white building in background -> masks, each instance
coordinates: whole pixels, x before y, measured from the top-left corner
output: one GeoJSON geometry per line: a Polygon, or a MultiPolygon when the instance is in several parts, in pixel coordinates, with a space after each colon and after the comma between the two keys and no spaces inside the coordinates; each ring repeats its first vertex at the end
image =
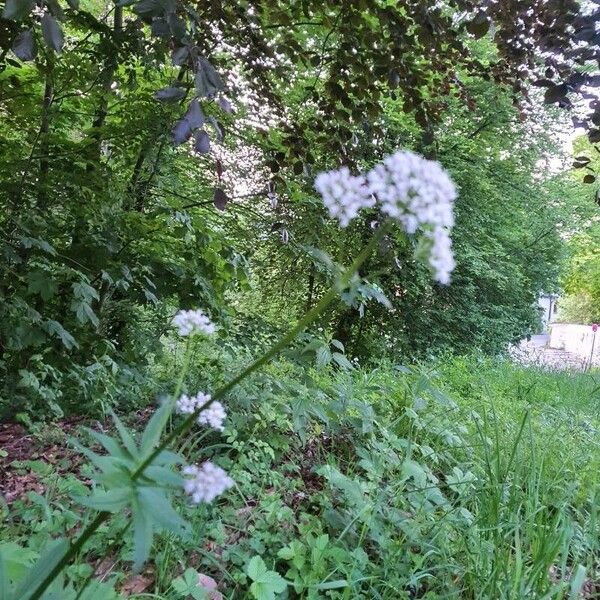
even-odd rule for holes
{"type": "Polygon", "coordinates": [[[558,315],[558,294],[552,294],[542,293],[538,300],[538,306],[541,312],[541,316],[543,332],[547,332],[549,327],[556,319],[558,315]]]}

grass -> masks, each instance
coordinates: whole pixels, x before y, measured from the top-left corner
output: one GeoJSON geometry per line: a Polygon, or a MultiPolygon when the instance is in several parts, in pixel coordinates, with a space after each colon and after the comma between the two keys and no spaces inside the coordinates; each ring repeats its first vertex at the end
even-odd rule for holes
{"type": "MultiPolygon", "coordinates": [[[[244,383],[228,398],[230,420],[224,435],[193,432],[181,448],[191,461],[211,457],[228,470],[238,487],[214,505],[191,509],[183,504],[179,507],[192,522],[194,534],[186,541],[162,535],[145,572],[136,576],[130,572],[131,541],[115,539],[124,519],[103,527],[94,543],[68,573],[76,586],[95,569],[97,578],[110,580],[131,598],[187,599],[183,576],[211,575],[225,598],[296,598],[387,599],[418,598],[525,599],[600,598],[599,557],[598,471],[600,466],[600,375],[552,373],[493,360],[467,356],[409,369],[385,364],[371,371],[333,372],[328,369],[307,369],[282,360],[244,383]],[[288,581],[285,592],[259,596],[249,564],[259,556],[269,573],[277,573],[288,581]],[[104,573],[103,554],[110,545],[111,569],[104,573]]],[[[67,476],[42,455],[12,466],[27,475],[36,468],[35,484],[45,485],[45,493],[27,492],[6,511],[2,537],[37,552],[48,538],[74,525],[78,515],[68,496],[80,491],[86,468],[67,476]]],[[[195,388],[210,389],[215,370],[202,368],[203,357],[196,357],[195,388]]]]}

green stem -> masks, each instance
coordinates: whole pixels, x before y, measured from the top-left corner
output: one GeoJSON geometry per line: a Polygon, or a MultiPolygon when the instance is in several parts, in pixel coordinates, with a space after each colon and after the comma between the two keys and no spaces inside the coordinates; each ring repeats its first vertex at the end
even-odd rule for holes
{"type": "MultiPolygon", "coordinates": [[[[145,469],[154,459],[161,452],[180,435],[188,431],[194,424],[199,413],[206,408],[214,401],[221,398],[240,382],[275,356],[291,342],[302,331],[319,316],[336,297],[340,289],[344,289],[350,282],[353,276],[367,259],[391,228],[391,222],[387,221],[379,227],[369,242],[354,260],[352,264],[330,288],[317,304],[305,314],[303,318],[269,350],[263,355],[253,362],[234,378],[217,390],[211,398],[169,433],[162,443],[149,454],[140,464],[132,474],[131,478],[133,482],[140,477],[145,469]]],[[[37,588],[28,600],[38,600],[53,580],[79,551],[85,543],[108,517],[112,514],[102,510],[86,528],[75,542],[71,544],[59,562],[37,588]]],[[[188,339],[184,361],[183,372],[178,381],[174,398],[179,394],[190,359],[191,340],[188,339]]]]}
{"type": "Polygon", "coordinates": [[[40,584],[33,593],[27,600],[38,600],[52,582],[70,561],[76,555],[86,542],[95,532],[103,522],[107,520],[111,513],[102,510],[96,517],[84,530],[76,541],[70,545],[61,559],[40,584]]]}
{"type": "Polygon", "coordinates": [[[342,276],[338,282],[334,283],[317,304],[305,314],[303,318],[269,350],[251,364],[239,374],[216,391],[209,400],[200,406],[177,427],[173,429],[160,445],[142,461],[132,475],[132,479],[137,479],[148,465],[174,440],[180,435],[188,431],[194,424],[199,413],[206,408],[214,401],[221,398],[240,382],[275,356],[291,342],[302,331],[320,315],[324,310],[336,297],[339,290],[346,287],[354,274],[367,259],[389,230],[391,226],[390,222],[386,222],[378,229],[369,242],[342,276]]]}

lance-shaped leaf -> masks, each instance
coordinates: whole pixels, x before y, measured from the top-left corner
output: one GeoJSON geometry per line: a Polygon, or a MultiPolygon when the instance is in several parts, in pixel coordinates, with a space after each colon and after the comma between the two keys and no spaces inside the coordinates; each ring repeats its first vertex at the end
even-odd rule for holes
{"type": "Polygon", "coordinates": [[[18,35],[13,42],[12,49],[15,55],[21,60],[26,62],[34,59],[36,55],[37,51],[34,35],[32,30],[25,30],[18,35]]]}
{"type": "Polygon", "coordinates": [[[61,52],[64,42],[64,38],[62,30],[60,26],[54,17],[48,13],[45,13],[42,18],[41,22],[42,34],[47,46],[57,52],[61,52]]]}
{"type": "Polygon", "coordinates": [[[224,88],[224,85],[219,75],[210,62],[203,57],[199,57],[197,64],[196,75],[195,79],[198,95],[202,97],[212,97],[224,88]]]}
{"type": "Polygon", "coordinates": [[[133,488],[118,488],[120,489],[102,490],[96,490],[88,496],[74,496],[73,499],[80,504],[89,508],[101,511],[105,511],[113,513],[120,511],[130,503],[133,497],[134,492],[133,488]]]}
{"type": "Polygon", "coordinates": [[[163,400],[162,405],[156,410],[147,424],[142,435],[141,444],[141,452],[142,456],[146,456],[158,445],[160,438],[174,407],[174,402],[168,398],[163,400]]]}
{"type": "Polygon", "coordinates": [[[223,111],[228,113],[232,113],[233,110],[231,104],[228,99],[222,96],[221,96],[218,101],[220,107],[223,111]]]}
{"type": "Polygon", "coordinates": [[[215,131],[217,141],[222,142],[224,139],[224,132],[221,123],[220,123],[212,116],[208,117],[208,121],[212,126],[215,131]]]}
{"type": "Polygon", "coordinates": [[[44,553],[32,567],[14,596],[15,599],[24,600],[28,599],[61,560],[69,545],[68,541],[62,537],[51,542],[46,548],[44,553]]]}

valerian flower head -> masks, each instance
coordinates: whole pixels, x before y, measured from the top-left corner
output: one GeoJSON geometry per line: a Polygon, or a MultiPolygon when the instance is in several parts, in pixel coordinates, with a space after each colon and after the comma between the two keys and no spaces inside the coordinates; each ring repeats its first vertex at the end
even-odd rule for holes
{"type": "Polygon", "coordinates": [[[185,492],[191,496],[193,502],[197,504],[203,502],[211,503],[216,497],[232,487],[234,483],[224,470],[210,462],[206,461],[201,466],[192,465],[184,467],[183,473],[187,478],[184,484],[185,492]]]}
{"type": "Polygon", "coordinates": [[[207,425],[219,431],[224,431],[224,422],[227,415],[224,406],[218,401],[211,402],[211,395],[200,392],[193,396],[189,396],[183,393],[176,403],[176,413],[188,415],[194,413],[203,406],[210,402],[205,409],[201,410],[197,418],[197,423],[201,425],[207,425]]]}
{"type": "Polygon", "coordinates": [[[206,335],[212,335],[215,331],[215,326],[205,314],[200,310],[180,310],[175,316],[172,321],[173,325],[177,327],[181,336],[187,336],[196,333],[202,333],[206,335]]]}
{"type": "Polygon", "coordinates": [[[368,184],[371,192],[376,195],[384,213],[401,222],[408,233],[415,233],[419,226],[444,227],[451,228],[453,224],[453,202],[457,194],[454,184],[448,175],[438,162],[428,160],[410,151],[399,151],[385,158],[382,164],[375,166],[367,175],[368,184]]]}
{"type": "Polygon", "coordinates": [[[191,414],[197,410],[201,406],[207,403],[211,398],[210,394],[200,392],[195,395],[190,396],[183,394],[176,403],[176,411],[181,414],[191,414]]]}
{"type": "Polygon", "coordinates": [[[367,186],[363,176],[352,176],[347,166],[339,169],[321,173],[315,178],[315,187],[322,197],[331,217],[339,220],[341,227],[346,227],[353,218],[357,216],[360,209],[374,206],[375,201],[367,186]]]}
{"type": "Polygon", "coordinates": [[[382,163],[377,165],[365,176],[352,176],[347,167],[320,174],[315,181],[315,187],[321,194],[331,216],[339,219],[341,227],[345,227],[358,213],[360,209],[374,206],[376,200],[381,206],[381,211],[386,215],[400,222],[407,233],[413,234],[420,230],[425,234],[429,254],[428,259],[436,280],[445,284],[450,283],[450,275],[455,266],[451,246],[450,231],[454,224],[453,203],[457,194],[454,184],[449,176],[438,162],[432,161],[410,151],[399,151],[383,159],[382,163]]]}
{"type": "Polygon", "coordinates": [[[226,412],[222,404],[218,401],[214,401],[205,409],[201,411],[196,422],[201,425],[205,424],[219,431],[224,431],[224,426],[223,424],[226,418],[226,412]]]}

